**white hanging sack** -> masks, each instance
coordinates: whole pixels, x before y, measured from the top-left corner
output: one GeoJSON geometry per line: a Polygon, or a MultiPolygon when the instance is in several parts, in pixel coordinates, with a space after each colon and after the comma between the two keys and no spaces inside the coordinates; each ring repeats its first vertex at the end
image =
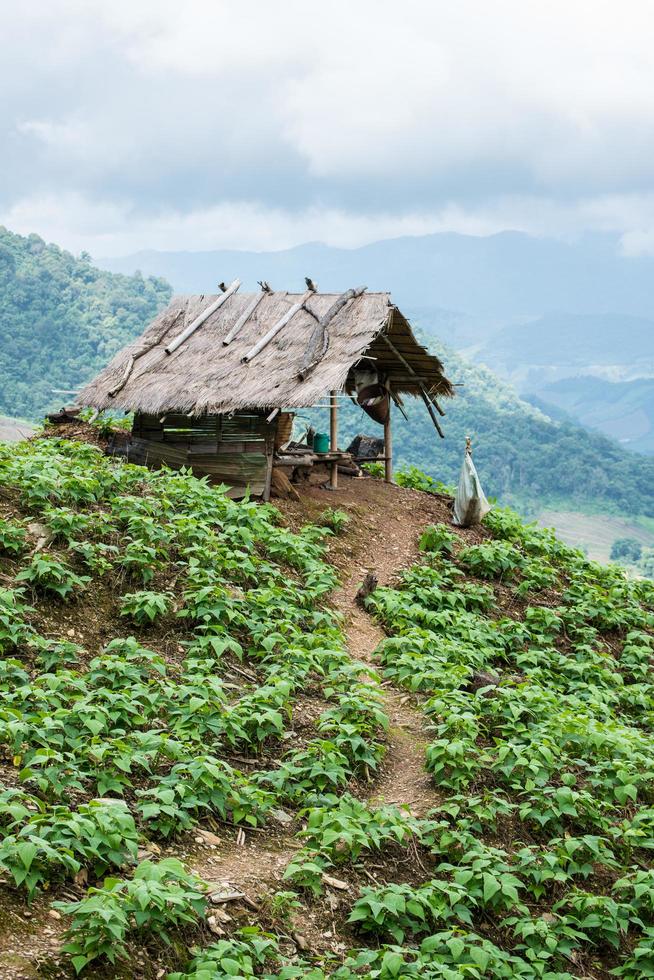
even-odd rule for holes
{"type": "Polygon", "coordinates": [[[477,472],[472,459],[470,446],[468,442],[460,475],[457,492],[455,497],[453,523],[462,527],[471,527],[479,524],[491,508],[481,486],[477,472]]]}

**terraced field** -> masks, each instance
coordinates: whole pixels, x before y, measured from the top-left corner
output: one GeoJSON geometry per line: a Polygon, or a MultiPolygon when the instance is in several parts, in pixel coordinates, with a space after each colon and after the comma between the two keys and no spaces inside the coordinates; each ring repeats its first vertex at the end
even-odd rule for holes
{"type": "Polygon", "coordinates": [[[111,461],[87,443],[44,439],[0,449],[0,777],[0,969],[5,977],[225,978],[491,977],[654,976],[654,877],[649,866],[654,837],[651,657],[654,594],[648,583],[630,583],[506,512],[492,513],[486,531],[452,532],[445,498],[364,481],[335,508],[317,504],[317,491],[283,518],[274,507],[236,502],[187,474],[157,473],[111,461]],[[381,585],[358,606],[353,595],[368,563],[380,570],[381,585]]]}
{"type": "Polygon", "coordinates": [[[636,521],[605,514],[586,514],[570,511],[546,510],[539,515],[538,522],[541,526],[553,528],[560,539],[572,547],[583,550],[591,560],[607,563],[610,559],[611,548],[615,539],[629,537],[639,541],[643,547],[654,547],[654,535],[649,528],[636,521]]]}

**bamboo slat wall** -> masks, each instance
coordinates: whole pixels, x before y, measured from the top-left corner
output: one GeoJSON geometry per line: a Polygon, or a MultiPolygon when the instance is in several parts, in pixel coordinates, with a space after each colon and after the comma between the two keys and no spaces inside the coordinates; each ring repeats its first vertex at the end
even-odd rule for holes
{"type": "Polygon", "coordinates": [[[239,412],[232,416],[210,415],[197,418],[179,414],[170,414],[160,417],[138,413],[135,417],[128,452],[129,462],[156,467],[165,464],[173,468],[190,467],[197,476],[208,475],[213,482],[224,482],[232,488],[235,495],[249,487],[254,496],[267,495],[271,471],[275,426],[266,422],[265,414],[253,412],[239,412]]]}

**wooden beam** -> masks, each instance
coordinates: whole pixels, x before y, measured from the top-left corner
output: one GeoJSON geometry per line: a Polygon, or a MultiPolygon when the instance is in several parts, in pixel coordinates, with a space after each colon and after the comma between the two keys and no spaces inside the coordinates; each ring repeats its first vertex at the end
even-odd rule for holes
{"type": "Polygon", "coordinates": [[[182,345],[210,316],[224,304],[229,297],[239,289],[241,283],[239,279],[235,279],[225,291],[187,326],[178,337],[173,340],[165,349],[166,354],[170,355],[182,345]]]}
{"type": "Polygon", "coordinates": [[[242,358],[242,363],[249,363],[257,354],[261,352],[277,334],[293,317],[298,312],[302,309],[305,303],[313,294],[313,290],[308,290],[303,296],[301,300],[295,303],[246,354],[242,358]]]}
{"type": "Polygon", "coordinates": [[[404,408],[404,404],[402,400],[398,394],[393,391],[389,389],[389,393],[392,400],[395,404],[399,410],[406,421],[408,421],[408,416],[404,408]]]}
{"type": "Polygon", "coordinates": [[[441,438],[445,438],[444,434],[434,412],[432,404],[425,391],[421,388],[420,394],[426,406],[436,430],[441,438]]]}
{"type": "Polygon", "coordinates": [[[387,334],[384,333],[380,335],[389,348],[401,362],[412,376],[418,379],[417,373],[412,366],[406,359],[389,338],[387,334]]]}
{"type": "Polygon", "coordinates": [[[387,419],[384,424],[384,431],[385,483],[393,483],[392,440],[391,413],[392,401],[389,395],[388,404],[388,414],[387,419]]]}
{"type": "MultiPolygon", "coordinates": [[[[335,453],[338,448],[338,401],[336,389],[330,392],[330,450],[335,453]]],[[[330,488],[335,491],[338,486],[338,462],[336,461],[331,464],[330,481],[330,488]]]]}
{"type": "Polygon", "coordinates": [[[268,502],[271,496],[272,476],[274,455],[274,451],[269,451],[266,456],[266,473],[263,492],[263,501],[268,502]]]}
{"type": "Polygon", "coordinates": [[[328,325],[345,306],[353,299],[363,294],[367,286],[350,289],[341,295],[318,321],[311,334],[300,370],[298,372],[298,378],[303,381],[323,357],[327,350],[329,345],[328,325]]]}

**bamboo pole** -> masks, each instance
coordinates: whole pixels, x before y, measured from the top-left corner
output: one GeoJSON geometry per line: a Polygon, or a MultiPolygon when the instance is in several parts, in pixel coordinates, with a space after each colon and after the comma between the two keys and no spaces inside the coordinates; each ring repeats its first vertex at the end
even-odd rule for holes
{"type": "Polygon", "coordinates": [[[157,346],[182,313],[182,309],[178,309],[175,313],[173,317],[147,346],[140,349],[128,357],[123,374],[118,382],[108,393],[109,398],[115,397],[125,386],[130,377],[135,365],[136,361],[157,346]]]}
{"type": "Polygon", "coordinates": [[[303,308],[306,301],[314,294],[313,290],[308,290],[301,299],[288,309],[288,310],[270,329],[242,358],[242,363],[249,363],[276,335],[293,317],[298,312],[303,308]]]}
{"type": "Polygon", "coordinates": [[[408,421],[408,417],[407,413],[404,408],[404,404],[402,400],[398,394],[394,392],[389,390],[390,396],[397,407],[406,421],[408,421]]]}
{"type": "MultiPolygon", "coordinates": [[[[429,395],[423,384],[419,382],[418,376],[411,366],[390,340],[386,334],[382,334],[381,336],[391,350],[404,365],[407,369],[416,379],[421,396],[427,408],[433,423],[440,437],[444,439],[444,434],[437,419],[433,408],[435,401],[429,395]]],[[[440,408],[440,406],[436,406],[441,415],[445,414],[440,408]]]]}
{"type": "Polygon", "coordinates": [[[302,382],[320,361],[326,352],[329,344],[328,326],[341,310],[352,300],[363,294],[367,287],[363,286],[356,288],[350,289],[339,297],[318,321],[311,334],[301,367],[298,373],[298,377],[302,382]]]}
{"type": "Polygon", "coordinates": [[[391,413],[392,401],[389,395],[388,402],[388,415],[384,425],[384,445],[385,467],[385,483],[393,483],[392,442],[391,413]]]}
{"type": "Polygon", "coordinates": [[[435,427],[440,437],[444,439],[445,437],[441,427],[435,414],[432,402],[428,397],[425,391],[421,388],[421,396],[426,406],[435,427]]]}
{"type": "MultiPolygon", "coordinates": [[[[338,448],[338,401],[336,389],[330,392],[330,448],[332,452],[336,452],[338,448]]],[[[336,490],[338,486],[338,462],[334,461],[331,465],[330,478],[330,489],[336,490]]]]}
{"type": "Polygon", "coordinates": [[[223,339],[222,343],[226,346],[229,345],[252,315],[260,303],[270,290],[266,290],[262,289],[260,293],[256,294],[246,309],[229,332],[223,339]]]}
{"type": "Polygon", "coordinates": [[[173,340],[165,349],[166,354],[170,355],[184,343],[216,310],[220,308],[229,297],[239,289],[241,283],[239,279],[235,279],[225,291],[187,326],[178,337],[173,340]]]}

